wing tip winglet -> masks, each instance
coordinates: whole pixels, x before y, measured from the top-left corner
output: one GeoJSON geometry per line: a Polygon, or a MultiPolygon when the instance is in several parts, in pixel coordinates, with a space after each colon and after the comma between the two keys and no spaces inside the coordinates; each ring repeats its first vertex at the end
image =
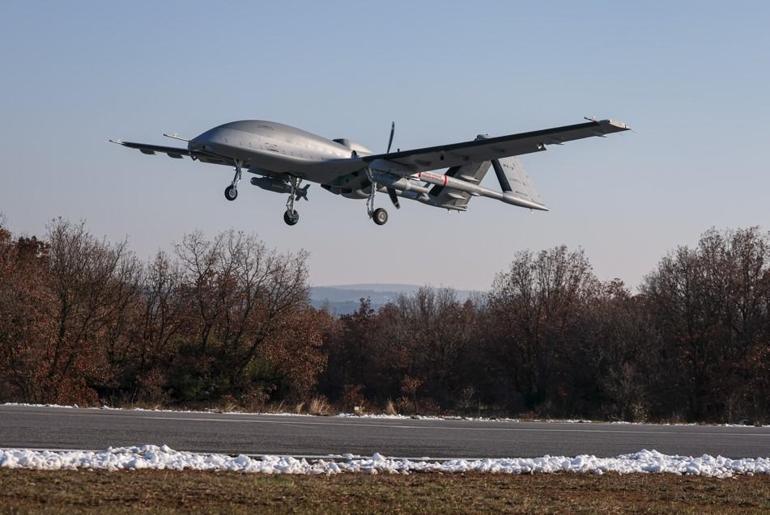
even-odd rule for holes
{"type": "Polygon", "coordinates": [[[629,130],[631,129],[629,125],[627,123],[611,119],[607,119],[607,123],[612,126],[618,128],[622,130],[629,130]]]}
{"type": "Polygon", "coordinates": [[[619,130],[631,130],[630,126],[624,122],[612,119],[606,119],[600,120],[593,116],[585,116],[584,119],[591,122],[602,125],[608,125],[619,130]]]}

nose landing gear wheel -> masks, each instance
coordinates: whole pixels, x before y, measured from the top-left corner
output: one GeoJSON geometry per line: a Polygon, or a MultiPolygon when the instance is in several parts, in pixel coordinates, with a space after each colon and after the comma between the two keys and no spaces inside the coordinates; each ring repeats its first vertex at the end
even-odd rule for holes
{"type": "Polygon", "coordinates": [[[376,225],[383,225],[387,222],[388,218],[388,214],[386,210],[382,208],[376,208],[372,214],[372,218],[376,225]]]}
{"type": "Polygon", "coordinates": [[[224,194],[226,199],[230,201],[234,201],[237,198],[238,194],[237,188],[231,185],[225,189],[224,194]]]}
{"type": "Polygon", "coordinates": [[[224,193],[225,197],[228,201],[234,201],[238,195],[237,186],[241,179],[242,175],[242,162],[239,160],[235,160],[235,173],[232,181],[230,185],[226,188],[224,193]]]}
{"type": "Polygon", "coordinates": [[[295,210],[286,210],[283,217],[286,224],[292,226],[298,223],[299,219],[299,213],[295,210]]]}

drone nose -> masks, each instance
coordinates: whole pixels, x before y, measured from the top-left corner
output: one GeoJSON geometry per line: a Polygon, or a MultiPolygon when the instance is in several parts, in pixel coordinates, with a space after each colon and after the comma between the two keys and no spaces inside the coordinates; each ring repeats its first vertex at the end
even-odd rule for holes
{"type": "Polygon", "coordinates": [[[199,135],[192,139],[188,143],[188,149],[192,151],[201,151],[210,150],[212,145],[210,144],[215,143],[214,139],[210,133],[211,131],[207,132],[199,135]]]}
{"type": "Polygon", "coordinates": [[[199,141],[197,141],[197,138],[188,142],[188,149],[192,151],[200,151],[205,150],[205,144],[199,141]]]}

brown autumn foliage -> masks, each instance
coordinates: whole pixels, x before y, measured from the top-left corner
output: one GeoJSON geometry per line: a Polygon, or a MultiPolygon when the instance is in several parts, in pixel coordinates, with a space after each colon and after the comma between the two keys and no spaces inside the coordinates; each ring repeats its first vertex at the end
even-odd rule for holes
{"type": "Polygon", "coordinates": [[[211,238],[197,232],[184,236],[171,254],[160,253],[144,264],[123,243],[115,244],[92,237],[83,225],[54,219],[45,238],[15,237],[0,223],[0,401],[208,406],[215,405],[260,409],[280,404],[308,406],[328,401],[339,409],[397,409],[403,413],[453,413],[479,415],[520,415],[636,420],[769,421],[770,413],[770,236],[757,228],[705,233],[694,248],[680,247],[663,258],[634,295],[620,280],[600,282],[583,252],[558,247],[535,253],[521,251],[496,279],[489,294],[461,302],[452,290],[423,288],[375,310],[365,298],[355,313],[336,317],[309,305],[306,254],[279,253],[254,237],[229,230],[211,238]]]}
{"type": "Polygon", "coordinates": [[[13,239],[6,229],[0,235],[0,399],[30,402],[95,404],[99,402],[196,403],[232,398],[264,403],[272,399],[299,399],[311,393],[326,362],[320,347],[332,321],[329,315],[308,306],[305,255],[280,254],[252,237],[230,231],[209,239],[198,233],[187,235],[177,247],[173,258],[161,253],[144,265],[122,243],[115,245],[95,239],[82,225],[56,219],[50,225],[45,243],[34,238],[13,239]]]}
{"type": "Polygon", "coordinates": [[[340,317],[336,335],[327,344],[328,366],[318,387],[333,401],[343,400],[353,386],[368,401],[384,405],[394,398],[402,412],[452,411],[456,413],[498,415],[532,414],[538,416],[634,420],[665,420],[759,422],[770,419],[770,235],[754,228],[723,232],[706,231],[696,248],[681,247],[662,259],[657,268],[645,278],[638,294],[634,294],[620,281],[599,282],[583,252],[558,247],[537,253],[517,253],[509,269],[499,274],[489,295],[462,304],[449,292],[425,289],[374,311],[364,298],[357,313],[340,317]]]}

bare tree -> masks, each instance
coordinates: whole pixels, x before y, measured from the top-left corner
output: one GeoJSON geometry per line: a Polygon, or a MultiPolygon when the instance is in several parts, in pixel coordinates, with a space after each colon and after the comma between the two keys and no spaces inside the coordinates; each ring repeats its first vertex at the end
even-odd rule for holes
{"type": "Polygon", "coordinates": [[[114,245],[96,239],[86,231],[83,223],[75,224],[57,218],[48,227],[50,286],[55,299],[49,314],[55,325],[55,331],[46,353],[45,366],[47,370],[45,384],[54,400],[66,402],[69,397],[82,398],[91,385],[107,380],[109,358],[127,329],[126,318],[128,307],[138,291],[139,263],[127,249],[126,242],[114,245]]]}
{"type": "MultiPolygon", "coordinates": [[[[184,292],[195,312],[190,329],[194,331],[196,343],[194,353],[203,369],[201,375],[210,382],[205,388],[211,395],[239,394],[251,388],[261,387],[259,363],[265,361],[274,372],[280,362],[273,359],[276,347],[270,343],[281,340],[297,328],[291,325],[308,306],[306,254],[279,254],[254,237],[239,232],[229,231],[218,235],[209,241],[200,232],[187,235],[177,247],[176,252],[181,264],[181,277],[184,292]]],[[[277,378],[267,378],[269,382],[275,383],[277,378]]],[[[308,345],[316,340],[311,338],[308,345]]]]}
{"type": "Polygon", "coordinates": [[[523,395],[525,403],[531,408],[546,402],[558,402],[562,388],[559,362],[574,343],[575,329],[586,301],[596,295],[599,285],[582,250],[569,252],[566,247],[562,246],[535,255],[526,251],[518,253],[508,271],[498,275],[494,283],[489,302],[493,318],[497,321],[495,329],[499,344],[496,362],[510,372],[510,389],[523,395]]]}
{"type": "Polygon", "coordinates": [[[752,381],[739,364],[763,354],[756,349],[766,346],[768,331],[768,276],[770,268],[768,235],[760,233],[756,227],[743,230],[721,233],[713,229],[703,234],[696,248],[681,247],[661,260],[657,269],[647,277],[642,288],[658,335],[661,354],[668,357],[661,364],[671,369],[671,380],[677,390],[663,399],[663,410],[671,410],[673,405],[686,405],[687,417],[694,420],[719,419],[746,415],[745,411],[755,411],[744,404],[755,406],[757,399],[753,391],[744,389],[752,381]]]}

